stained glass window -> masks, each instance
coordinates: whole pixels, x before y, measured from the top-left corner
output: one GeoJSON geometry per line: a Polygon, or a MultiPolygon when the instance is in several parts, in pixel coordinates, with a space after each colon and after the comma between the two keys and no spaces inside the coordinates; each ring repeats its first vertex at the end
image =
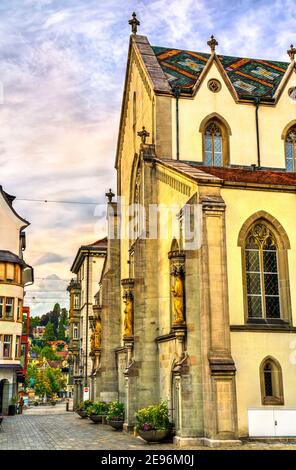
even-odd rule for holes
{"type": "Polygon", "coordinates": [[[204,143],[205,155],[204,157],[205,165],[210,166],[223,166],[222,149],[222,133],[220,128],[215,121],[211,121],[207,126],[205,130],[204,143]]]}
{"type": "Polygon", "coordinates": [[[249,232],[246,240],[245,249],[246,288],[247,289],[248,315],[249,319],[259,318],[272,319],[280,318],[280,300],[278,276],[277,248],[275,239],[273,234],[265,224],[258,223],[253,226],[249,232]]]}
{"type": "Polygon", "coordinates": [[[289,131],[286,137],[285,143],[286,155],[286,167],[287,171],[294,172],[296,171],[296,126],[293,126],[289,131]]]}

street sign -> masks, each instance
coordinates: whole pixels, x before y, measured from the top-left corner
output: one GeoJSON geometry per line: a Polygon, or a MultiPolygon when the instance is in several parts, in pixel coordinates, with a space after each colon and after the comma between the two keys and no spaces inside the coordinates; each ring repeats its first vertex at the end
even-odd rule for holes
{"type": "Polygon", "coordinates": [[[84,400],[89,400],[89,387],[84,387],[83,394],[83,400],[86,401],[84,400]]]}

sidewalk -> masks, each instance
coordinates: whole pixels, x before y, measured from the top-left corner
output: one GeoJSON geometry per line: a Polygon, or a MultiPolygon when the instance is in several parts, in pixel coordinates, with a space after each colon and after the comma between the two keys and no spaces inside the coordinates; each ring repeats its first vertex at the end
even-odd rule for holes
{"type": "MultiPolygon", "coordinates": [[[[64,403],[53,406],[34,406],[25,411],[23,415],[9,416],[4,418],[3,428],[0,432],[0,450],[124,450],[184,450],[200,450],[209,451],[207,447],[199,446],[185,447],[181,449],[169,443],[157,444],[148,444],[141,439],[127,433],[114,431],[110,426],[92,423],[89,419],[81,419],[75,412],[67,412],[64,403]]],[[[244,442],[242,446],[226,449],[229,450],[296,450],[296,443],[271,443],[257,441],[253,442],[244,442]]]]}

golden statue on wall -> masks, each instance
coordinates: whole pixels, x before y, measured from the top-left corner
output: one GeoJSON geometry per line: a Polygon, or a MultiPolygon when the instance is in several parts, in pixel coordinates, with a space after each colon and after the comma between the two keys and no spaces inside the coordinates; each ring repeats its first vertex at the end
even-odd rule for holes
{"type": "Polygon", "coordinates": [[[174,285],[171,290],[173,295],[173,311],[174,317],[173,324],[183,324],[185,323],[184,316],[184,279],[181,272],[175,274],[175,281],[174,285]]]}
{"type": "Polygon", "coordinates": [[[101,339],[102,333],[101,320],[97,320],[96,323],[94,335],[94,341],[95,349],[100,349],[101,347],[101,339]]]}
{"type": "Polygon", "coordinates": [[[92,331],[90,339],[90,346],[91,352],[92,354],[95,348],[95,333],[96,332],[92,331]]]}
{"type": "Polygon", "coordinates": [[[131,295],[126,295],[126,296],[124,300],[125,305],[124,314],[123,336],[124,337],[131,337],[133,334],[133,330],[132,326],[133,320],[133,299],[131,295]]]}

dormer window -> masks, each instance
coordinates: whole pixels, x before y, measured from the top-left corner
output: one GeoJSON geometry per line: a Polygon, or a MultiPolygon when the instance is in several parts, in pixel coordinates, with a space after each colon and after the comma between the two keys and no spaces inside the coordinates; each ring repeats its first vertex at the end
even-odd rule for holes
{"type": "Polygon", "coordinates": [[[215,166],[217,167],[228,166],[230,162],[229,139],[231,135],[231,130],[226,120],[221,116],[216,113],[212,113],[204,118],[201,123],[199,129],[202,135],[203,143],[203,161],[205,166],[215,166]]]}
{"type": "Polygon", "coordinates": [[[285,141],[286,165],[286,167],[287,171],[294,172],[296,171],[296,125],[292,126],[287,133],[285,141]]]}
{"type": "Polygon", "coordinates": [[[207,126],[205,130],[205,137],[204,135],[205,143],[205,166],[223,166],[222,145],[222,132],[220,127],[216,121],[211,121],[207,126]]]}

